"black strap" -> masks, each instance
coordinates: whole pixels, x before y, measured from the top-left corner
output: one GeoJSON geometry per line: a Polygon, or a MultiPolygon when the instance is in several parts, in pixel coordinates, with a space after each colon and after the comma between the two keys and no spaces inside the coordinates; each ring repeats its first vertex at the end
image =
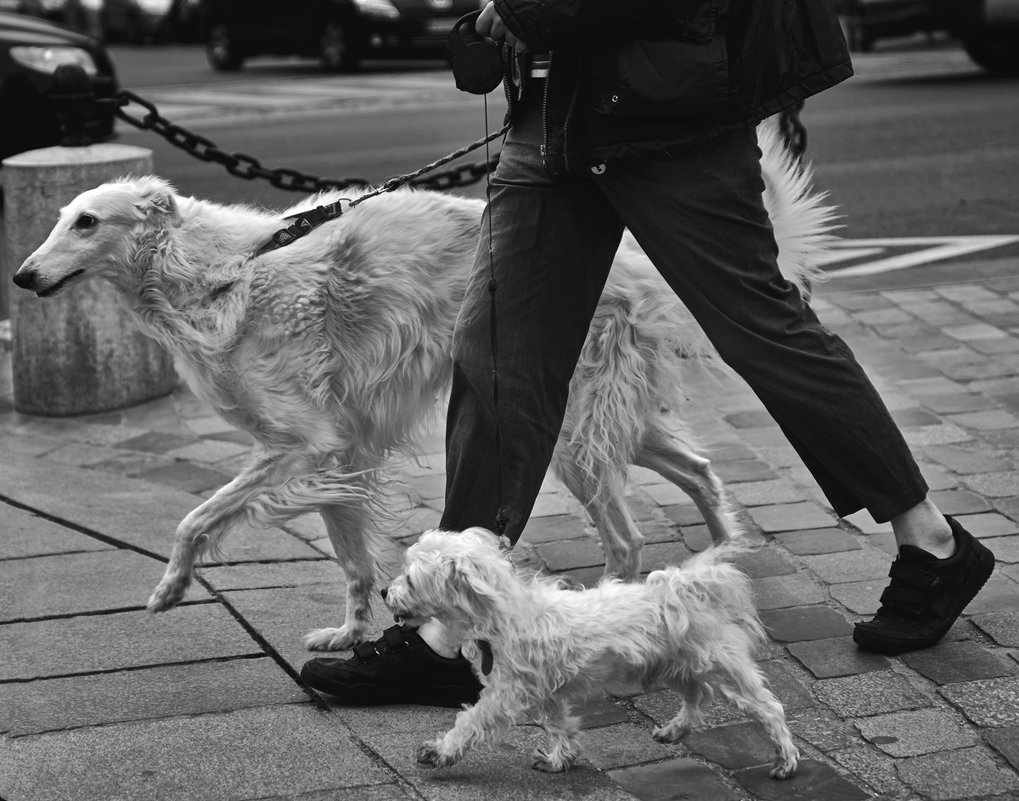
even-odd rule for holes
{"type": "Polygon", "coordinates": [[[285,217],[284,220],[294,220],[292,224],[275,232],[270,239],[257,250],[253,255],[258,256],[285,246],[306,235],[325,222],[337,218],[343,214],[342,202],[350,202],[344,198],[329,204],[319,206],[309,210],[285,217]]]}

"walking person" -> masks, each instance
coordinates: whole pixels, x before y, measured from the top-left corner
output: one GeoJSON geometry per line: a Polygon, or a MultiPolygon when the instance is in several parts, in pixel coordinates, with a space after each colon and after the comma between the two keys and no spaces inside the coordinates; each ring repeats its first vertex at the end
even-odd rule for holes
{"type": "MultiPolygon", "coordinates": [[[[941,638],[992,573],[995,558],[985,547],[932,503],[917,465],[881,399],[845,343],[823,327],[805,301],[778,271],[776,243],[764,203],[755,124],[851,76],[853,67],[830,0],[641,0],[631,4],[589,0],[493,0],[482,11],[475,29],[515,53],[507,84],[512,124],[495,173],[474,267],[454,336],[454,374],[447,421],[447,488],[440,528],[457,531],[476,525],[500,531],[514,544],[524,529],[548,466],[563,418],[569,383],[623,230],[627,227],[702,327],[723,359],[749,384],[778,424],[840,517],[866,508],[878,523],[890,520],[899,549],[875,619],[857,624],[853,636],[860,648],[891,654],[928,647],[941,638]],[[498,404],[493,401],[490,281],[494,276],[498,404]]],[[[301,671],[308,684],[352,704],[402,702],[454,705],[476,700],[480,685],[439,624],[416,631],[393,626],[378,643],[357,647],[353,658],[312,658],[301,671]]]]}

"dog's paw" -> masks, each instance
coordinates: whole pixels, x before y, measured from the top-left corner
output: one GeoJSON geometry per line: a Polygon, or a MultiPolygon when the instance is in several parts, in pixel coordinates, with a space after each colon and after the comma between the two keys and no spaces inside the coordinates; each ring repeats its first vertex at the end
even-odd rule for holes
{"type": "Polygon", "coordinates": [[[418,749],[416,756],[416,760],[417,764],[423,767],[434,768],[446,767],[453,764],[456,760],[451,756],[443,754],[439,751],[437,742],[433,741],[429,741],[422,744],[418,749]]]}
{"type": "Polygon", "coordinates": [[[186,593],[188,582],[183,579],[164,577],[148,599],[147,608],[150,612],[160,612],[172,609],[183,599],[186,593]]]}
{"type": "Polygon", "coordinates": [[[348,627],[344,626],[339,628],[324,628],[311,631],[303,637],[303,643],[308,650],[317,651],[336,651],[349,649],[365,640],[365,632],[351,632],[348,627]]]}
{"type": "Polygon", "coordinates": [[[652,737],[658,742],[668,744],[673,744],[678,742],[688,735],[691,730],[688,726],[668,726],[656,727],[652,732],[652,737]]]}
{"type": "Polygon", "coordinates": [[[567,759],[555,756],[541,749],[537,749],[533,755],[532,768],[539,771],[549,773],[556,773],[565,771],[572,765],[571,761],[567,759]]]}
{"type": "Polygon", "coordinates": [[[798,760],[796,755],[789,757],[777,757],[772,768],[769,772],[770,776],[777,779],[788,779],[795,775],[798,765],[798,760]]]}

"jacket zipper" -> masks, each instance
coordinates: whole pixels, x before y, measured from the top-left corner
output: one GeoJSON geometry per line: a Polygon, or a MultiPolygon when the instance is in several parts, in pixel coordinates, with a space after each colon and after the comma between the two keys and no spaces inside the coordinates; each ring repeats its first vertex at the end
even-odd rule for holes
{"type": "Polygon", "coordinates": [[[540,152],[542,159],[543,167],[548,175],[552,174],[548,160],[548,121],[547,117],[548,109],[548,88],[551,76],[553,56],[551,50],[549,53],[549,65],[544,80],[542,101],[541,102],[541,117],[542,139],[540,147],[540,152]]]}

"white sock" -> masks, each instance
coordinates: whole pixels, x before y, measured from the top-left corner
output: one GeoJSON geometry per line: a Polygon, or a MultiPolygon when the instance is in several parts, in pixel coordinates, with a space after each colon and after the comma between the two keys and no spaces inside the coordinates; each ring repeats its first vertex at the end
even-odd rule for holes
{"type": "Polygon", "coordinates": [[[441,656],[449,658],[453,658],[459,655],[460,643],[451,640],[449,629],[437,620],[433,618],[419,628],[417,633],[431,649],[441,656]]]}

